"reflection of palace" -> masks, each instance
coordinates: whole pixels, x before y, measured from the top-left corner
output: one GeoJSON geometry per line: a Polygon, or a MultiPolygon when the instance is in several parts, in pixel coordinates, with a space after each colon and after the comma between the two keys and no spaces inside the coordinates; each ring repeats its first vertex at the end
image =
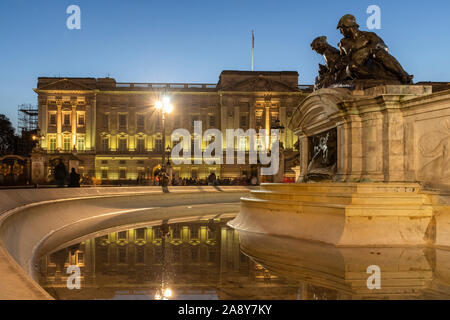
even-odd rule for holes
{"type": "MultiPolygon", "coordinates": [[[[39,107],[39,127],[41,131],[41,152],[45,157],[45,164],[47,172],[51,168],[53,159],[61,158],[70,166],[77,166],[81,172],[95,177],[100,180],[135,180],[140,174],[150,178],[157,167],[161,163],[161,152],[172,146],[170,135],[174,129],[184,128],[193,134],[193,121],[202,121],[203,132],[214,127],[224,132],[228,129],[269,129],[280,124],[286,127],[295,107],[311,90],[311,86],[298,86],[298,72],[272,72],[222,71],[218,84],[160,84],[118,83],[112,78],[39,78],[37,88],[39,107]],[[166,146],[162,145],[162,125],[160,116],[153,107],[163,94],[169,96],[174,107],[174,111],[166,116],[166,146]]],[[[250,175],[253,168],[249,165],[208,165],[204,164],[173,166],[173,173],[181,177],[194,177],[205,178],[212,171],[220,178],[238,177],[244,174],[250,175]]],[[[287,127],[282,134],[280,139],[285,149],[286,172],[292,177],[294,172],[289,172],[290,162],[295,158],[297,137],[287,127]]],[[[203,150],[209,142],[203,142],[203,150]]],[[[245,140],[235,143],[244,144],[245,140]]],[[[222,146],[225,151],[226,142],[222,146]]]]}
{"type": "Polygon", "coordinates": [[[231,299],[235,298],[246,299],[296,299],[298,288],[295,284],[286,283],[241,253],[237,232],[221,223],[209,224],[205,222],[192,223],[170,225],[168,239],[163,249],[160,227],[141,228],[117,232],[84,242],[79,245],[58,251],[42,259],[40,264],[41,278],[40,284],[51,293],[60,298],[81,298],[112,298],[116,295],[124,294],[129,295],[149,294],[149,291],[157,289],[161,280],[163,250],[165,249],[166,277],[174,293],[174,298],[185,298],[189,297],[231,299]],[[80,266],[82,275],[82,290],[78,292],[66,289],[67,274],[66,269],[70,264],[80,266]]]}
{"type": "Polygon", "coordinates": [[[40,260],[40,285],[56,297],[62,299],[127,298],[153,298],[157,290],[161,288],[163,278],[176,299],[299,299],[306,300],[385,299],[450,299],[450,251],[418,248],[337,248],[316,243],[284,238],[239,233],[225,225],[225,221],[216,220],[214,224],[207,221],[169,225],[169,236],[164,243],[160,227],[150,227],[116,232],[61,250],[40,260]],[[68,290],[66,286],[67,277],[66,270],[69,265],[77,265],[81,268],[82,290],[68,290]],[[371,290],[367,287],[368,265],[378,265],[381,270],[381,290],[371,290]],[[241,249],[251,255],[252,259],[241,253],[241,249]]]}

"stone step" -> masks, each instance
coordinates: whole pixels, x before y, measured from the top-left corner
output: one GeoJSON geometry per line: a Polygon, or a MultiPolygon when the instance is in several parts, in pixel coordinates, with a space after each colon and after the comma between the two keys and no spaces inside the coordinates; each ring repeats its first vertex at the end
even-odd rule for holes
{"type": "Polygon", "coordinates": [[[249,205],[253,207],[258,207],[269,210],[292,211],[299,212],[313,213],[317,212],[333,214],[345,214],[345,216],[402,216],[417,217],[432,216],[432,206],[425,205],[409,204],[398,205],[392,206],[380,203],[376,204],[343,204],[319,202],[314,202],[286,200],[269,200],[250,197],[246,198],[241,198],[241,205],[249,205]]]}
{"type": "Polygon", "coordinates": [[[362,193],[366,194],[375,193],[419,193],[420,189],[420,185],[415,183],[391,183],[387,184],[383,183],[306,183],[296,184],[262,184],[260,188],[261,190],[274,191],[279,191],[292,193],[313,192],[329,194],[330,193],[362,193]]]}
{"type": "Polygon", "coordinates": [[[259,199],[270,200],[288,200],[300,202],[314,202],[325,203],[348,204],[390,204],[394,205],[413,204],[418,205],[430,203],[429,197],[422,194],[410,193],[399,193],[395,194],[389,193],[371,193],[367,194],[361,193],[322,193],[312,192],[292,193],[275,191],[259,190],[253,190],[251,193],[251,197],[259,199]]]}

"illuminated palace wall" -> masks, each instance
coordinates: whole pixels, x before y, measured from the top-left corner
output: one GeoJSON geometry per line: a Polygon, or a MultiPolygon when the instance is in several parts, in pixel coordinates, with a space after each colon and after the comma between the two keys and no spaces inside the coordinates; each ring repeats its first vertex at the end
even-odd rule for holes
{"type": "MultiPolygon", "coordinates": [[[[47,181],[54,159],[61,158],[70,166],[76,166],[81,173],[93,176],[100,180],[135,180],[140,174],[150,178],[156,167],[161,164],[161,152],[171,146],[170,133],[177,128],[184,128],[193,133],[193,121],[202,121],[203,131],[214,127],[221,130],[242,128],[269,129],[279,120],[281,125],[286,127],[295,108],[312,90],[311,86],[298,86],[298,72],[276,72],[222,71],[218,84],[138,83],[118,83],[112,78],[39,78],[35,91],[38,95],[39,115],[39,127],[41,131],[40,155],[44,160],[47,181]],[[161,114],[155,111],[154,104],[164,95],[169,96],[174,107],[174,111],[166,116],[166,145],[162,146],[162,133],[161,114]]],[[[173,166],[172,173],[181,177],[194,177],[205,178],[213,170],[219,178],[238,177],[244,172],[250,173],[250,165],[210,165],[202,164],[173,166]]],[[[285,149],[285,170],[288,175],[295,175],[289,170],[298,153],[295,145],[298,139],[287,127],[281,135],[281,140],[285,149]]]]}

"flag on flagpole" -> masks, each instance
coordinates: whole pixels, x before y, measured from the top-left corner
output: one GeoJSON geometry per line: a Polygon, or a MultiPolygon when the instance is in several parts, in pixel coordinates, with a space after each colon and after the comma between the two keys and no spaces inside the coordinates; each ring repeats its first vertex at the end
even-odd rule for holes
{"type": "Polygon", "coordinates": [[[252,30],[252,49],[254,49],[254,30],[252,30]]]}
{"type": "Polygon", "coordinates": [[[252,28],[252,61],[251,70],[254,71],[254,31],[252,28]]]}

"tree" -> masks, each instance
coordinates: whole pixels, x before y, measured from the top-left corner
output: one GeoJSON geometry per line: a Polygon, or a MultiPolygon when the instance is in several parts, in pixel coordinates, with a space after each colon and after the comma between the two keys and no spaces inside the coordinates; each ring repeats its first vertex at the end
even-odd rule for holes
{"type": "Polygon", "coordinates": [[[14,153],[15,151],[16,138],[15,134],[15,130],[10,121],[5,115],[1,114],[0,115],[0,155],[4,155],[14,153]]]}

